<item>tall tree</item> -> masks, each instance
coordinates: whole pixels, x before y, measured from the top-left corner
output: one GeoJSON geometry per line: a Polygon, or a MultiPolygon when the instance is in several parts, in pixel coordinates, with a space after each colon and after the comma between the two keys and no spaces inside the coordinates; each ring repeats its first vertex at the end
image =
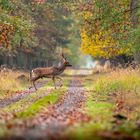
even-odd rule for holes
{"type": "Polygon", "coordinates": [[[139,30],[138,26],[134,29],[132,25],[132,19],[131,15],[135,10],[135,15],[137,15],[137,19],[135,16],[135,24],[139,24],[139,3],[135,1],[135,5],[133,1],[125,0],[126,1],[110,0],[105,1],[99,0],[91,0],[89,1],[85,1],[79,4],[79,11],[82,21],[81,29],[82,45],[82,49],[85,53],[93,55],[95,57],[113,57],[122,54],[124,54],[129,53],[127,54],[135,53],[137,49],[139,49],[140,47],[135,47],[139,44],[138,43],[135,38],[139,38],[139,30]],[[135,6],[131,6],[132,2],[135,6]]]}

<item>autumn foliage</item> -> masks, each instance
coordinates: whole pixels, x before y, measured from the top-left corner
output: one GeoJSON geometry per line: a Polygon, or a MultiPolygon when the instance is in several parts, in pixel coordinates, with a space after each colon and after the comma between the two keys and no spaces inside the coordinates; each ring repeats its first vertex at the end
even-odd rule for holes
{"type": "Polygon", "coordinates": [[[107,35],[107,33],[98,32],[98,33],[90,35],[90,37],[86,31],[82,31],[81,34],[82,42],[81,46],[81,50],[86,54],[89,54],[95,57],[104,57],[106,58],[115,56],[126,53],[127,51],[127,49],[119,48],[116,41],[110,36],[107,35]]]}
{"type": "Polygon", "coordinates": [[[11,25],[6,23],[2,23],[1,25],[0,23],[0,46],[4,46],[3,45],[7,48],[10,44],[9,42],[10,38],[12,35],[14,31],[14,27],[11,25]]]}
{"type": "Polygon", "coordinates": [[[83,3],[80,4],[80,10],[79,15],[82,20],[81,27],[81,37],[82,41],[81,45],[81,49],[85,54],[89,54],[93,56],[94,57],[113,57],[119,55],[128,53],[132,53],[138,50],[138,44],[139,30],[138,26],[139,16],[139,12],[138,3],[133,4],[133,1],[127,1],[129,0],[121,1],[115,0],[111,1],[107,1],[95,0],[96,1],[91,1],[83,3]]]}

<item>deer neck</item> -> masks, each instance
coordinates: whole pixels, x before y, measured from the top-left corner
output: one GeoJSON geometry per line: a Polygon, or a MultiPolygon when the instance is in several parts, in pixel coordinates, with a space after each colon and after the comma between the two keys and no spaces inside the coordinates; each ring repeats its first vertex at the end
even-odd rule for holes
{"type": "Polygon", "coordinates": [[[62,72],[64,71],[66,67],[64,63],[63,63],[58,67],[59,71],[63,71],[62,72]]]}

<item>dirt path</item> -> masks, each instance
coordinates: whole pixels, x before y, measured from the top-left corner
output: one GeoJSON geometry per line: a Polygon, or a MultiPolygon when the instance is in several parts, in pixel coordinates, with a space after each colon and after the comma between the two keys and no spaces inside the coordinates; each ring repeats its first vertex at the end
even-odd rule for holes
{"type": "Polygon", "coordinates": [[[42,140],[51,139],[59,139],[62,135],[64,131],[68,126],[73,125],[78,122],[86,122],[90,120],[90,119],[87,115],[82,112],[82,108],[83,104],[86,100],[85,90],[84,89],[82,85],[81,81],[76,78],[74,78],[70,83],[69,88],[63,99],[61,101],[54,105],[49,107],[48,109],[45,109],[39,114],[31,120],[28,120],[27,123],[28,124],[27,128],[23,129],[23,131],[18,132],[19,129],[17,127],[16,131],[21,137],[21,138],[30,140],[30,139],[34,140],[38,140],[38,139],[42,140]]]}
{"type": "MultiPolygon", "coordinates": [[[[0,100],[0,108],[3,108],[20,100],[28,96],[30,93],[34,93],[35,91],[34,87],[31,88],[23,91],[18,91],[17,93],[13,93],[13,94],[14,95],[9,98],[4,99],[0,100]]],[[[81,77],[81,74],[84,75],[90,74],[92,72],[89,70],[80,70],[76,71],[75,71],[75,75],[76,74],[75,77],[76,75],[79,76],[80,75],[81,77]],[[77,74],[76,72],[78,72],[77,74]]],[[[38,89],[42,87],[46,84],[47,84],[47,82],[49,81],[45,80],[44,81],[37,83],[36,86],[38,89]]],[[[78,88],[78,84],[76,81],[76,85],[78,88]]]]}

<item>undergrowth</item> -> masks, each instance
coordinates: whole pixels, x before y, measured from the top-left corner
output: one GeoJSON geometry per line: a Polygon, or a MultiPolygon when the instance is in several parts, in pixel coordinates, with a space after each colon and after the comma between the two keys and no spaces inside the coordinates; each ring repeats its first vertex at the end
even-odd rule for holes
{"type": "Polygon", "coordinates": [[[97,80],[94,84],[94,90],[100,94],[107,94],[111,92],[126,91],[130,91],[135,92],[139,89],[140,85],[140,80],[139,76],[140,74],[139,72],[135,70],[123,69],[124,70],[113,71],[110,73],[104,75],[98,79],[97,80]]]}
{"type": "Polygon", "coordinates": [[[19,90],[23,90],[28,87],[29,83],[28,78],[28,74],[24,72],[16,71],[9,70],[6,72],[0,72],[0,99],[2,99],[10,95],[14,92],[19,90]],[[18,79],[19,75],[20,76],[22,75],[26,76],[22,79],[18,79]]]}
{"type": "MultiPolygon", "coordinates": [[[[73,138],[82,140],[87,139],[93,139],[98,140],[103,139],[104,135],[108,132],[109,132],[109,137],[105,139],[111,139],[112,135],[113,137],[113,132],[116,131],[123,137],[124,136],[133,137],[137,139],[139,139],[140,138],[140,134],[138,130],[137,121],[139,120],[140,106],[140,73],[138,70],[123,69],[115,71],[114,71],[107,73],[94,75],[92,76],[88,76],[83,79],[84,81],[84,85],[86,90],[87,98],[84,109],[85,113],[92,117],[91,122],[83,124],[79,124],[75,126],[70,128],[66,133],[70,138],[70,139],[74,139],[73,138]],[[114,120],[116,119],[112,116],[116,114],[119,114],[124,116],[128,119],[127,120],[118,124],[114,120]],[[99,134],[103,131],[102,135],[99,134]]],[[[117,137],[113,138],[117,140],[117,137]]]]}

